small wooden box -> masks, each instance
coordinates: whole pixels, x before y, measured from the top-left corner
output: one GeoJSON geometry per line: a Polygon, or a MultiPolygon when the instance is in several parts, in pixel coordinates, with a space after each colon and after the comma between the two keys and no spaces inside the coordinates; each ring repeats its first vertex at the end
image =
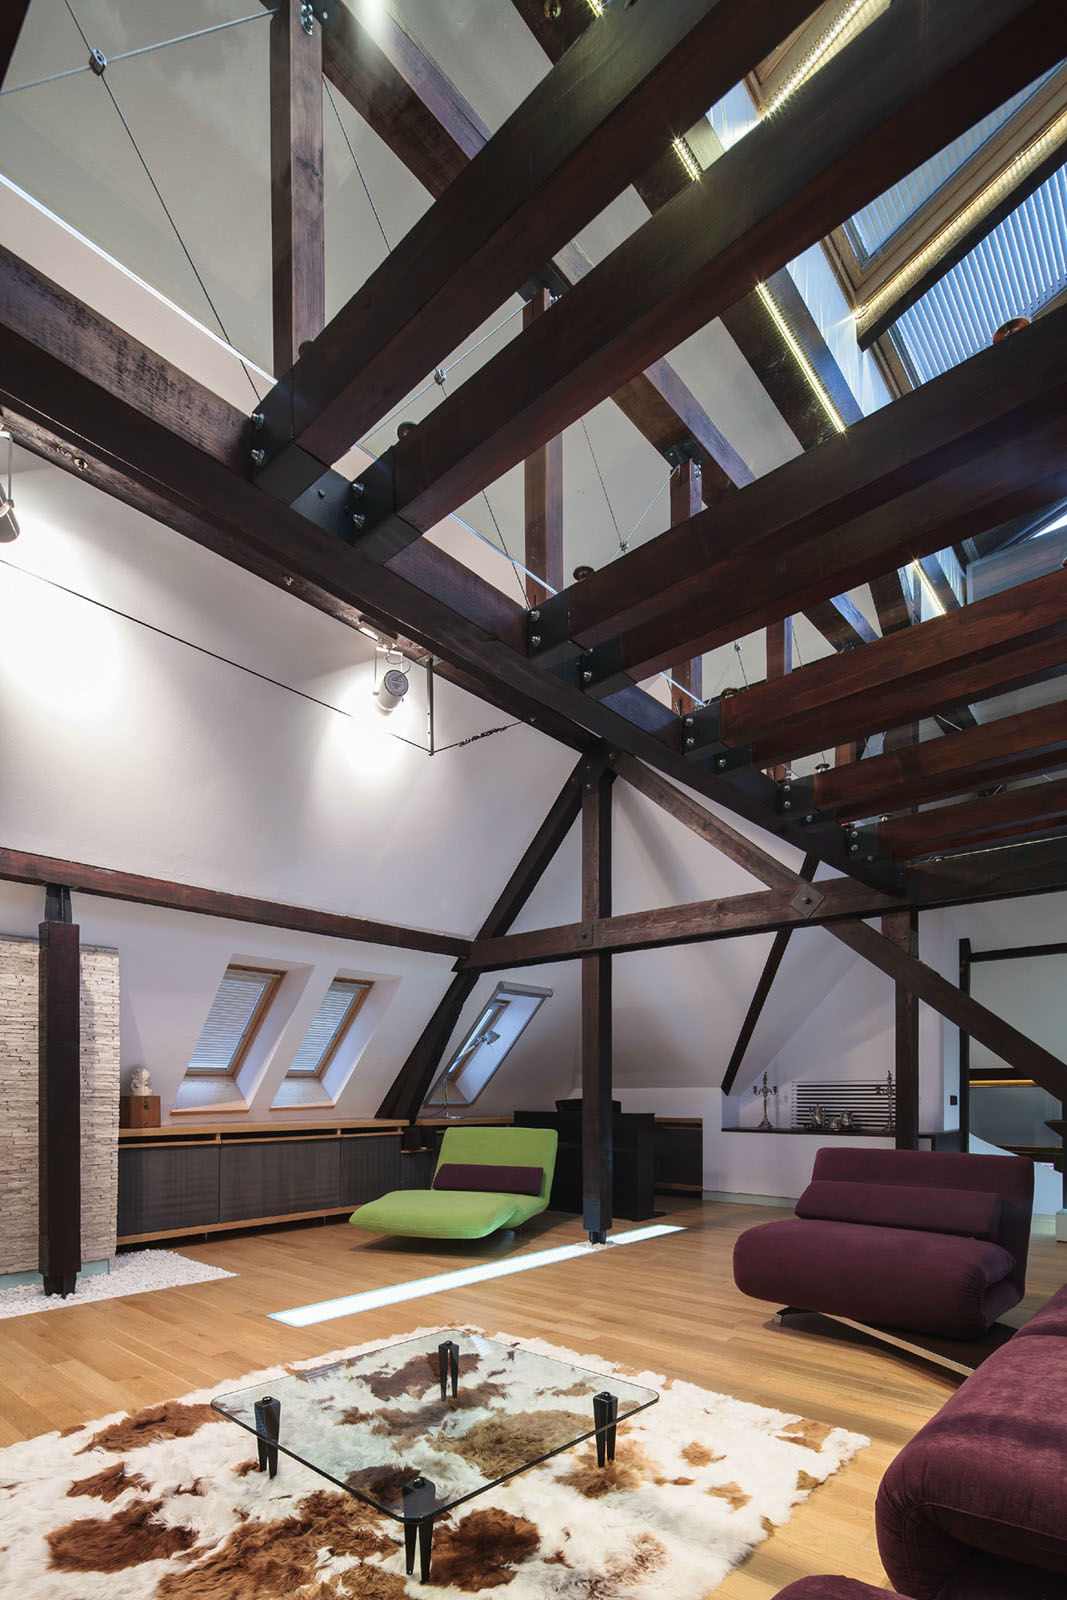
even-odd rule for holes
{"type": "Polygon", "coordinates": [[[139,1096],[121,1095],[120,1100],[119,1128],[136,1128],[157,1127],[161,1126],[160,1099],[158,1095],[139,1096]]]}

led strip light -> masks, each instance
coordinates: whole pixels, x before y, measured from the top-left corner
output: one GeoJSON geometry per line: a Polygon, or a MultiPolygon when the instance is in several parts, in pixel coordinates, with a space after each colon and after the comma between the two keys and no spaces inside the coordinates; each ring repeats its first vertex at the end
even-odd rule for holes
{"type": "Polygon", "coordinates": [[[781,335],[800,366],[809,384],[836,430],[841,433],[847,432],[847,426],[787,323],[765,284],[757,283],[756,292],[766,307],[781,335]]]}
{"type": "MultiPolygon", "coordinates": [[[[585,1242],[511,1257],[502,1261],[425,1277],[373,1290],[269,1314],[272,1319],[294,1327],[304,1327],[373,1309],[427,1296],[599,1252],[599,1248],[585,1242]]],[[[677,1225],[656,1224],[611,1235],[608,1246],[625,1245],[687,1230],[677,1225]]]]}
{"type": "Polygon", "coordinates": [[[760,110],[761,117],[770,116],[776,111],[847,42],[841,37],[855,20],[856,22],[864,11],[884,7],[888,0],[850,0],[850,2],[827,31],[815,42],[775,94],[760,110]]]}

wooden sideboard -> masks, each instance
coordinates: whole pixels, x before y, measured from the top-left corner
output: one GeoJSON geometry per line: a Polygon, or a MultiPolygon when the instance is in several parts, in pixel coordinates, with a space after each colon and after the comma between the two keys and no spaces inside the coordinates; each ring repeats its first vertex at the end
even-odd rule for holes
{"type": "Polygon", "coordinates": [[[347,1214],[358,1205],[396,1188],[426,1186],[426,1161],[401,1152],[402,1122],[362,1119],[326,1124],[243,1125],[223,1124],[119,1130],[118,1241],[119,1245],[289,1221],[347,1214]]]}

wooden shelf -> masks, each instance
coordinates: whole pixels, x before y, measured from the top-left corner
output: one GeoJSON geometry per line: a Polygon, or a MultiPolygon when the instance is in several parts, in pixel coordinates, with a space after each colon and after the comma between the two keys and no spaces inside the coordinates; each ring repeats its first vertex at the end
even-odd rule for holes
{"type": "Polygon", "coordinates": [[[399,1132],[408,1125],[404,1119],[364,1118],[241,1123],[204,1121],[194,1125],[184,1122],[180,1124],[167,1123],[151,1128],[123,1128],[119,1130],[119,1143],[148,1139],[240,1139],[246,1137],[273,1137],[301,1134],[327,1137],[352,1132],[367,1131],[381,1133],[399,1132]]]}
{"type": "MultiPolygon", "coordinates": [[[[895,1138],[895,1130],[876,1130],[857,1128],[831,1132],[826,1129],[811,1129],[779,1128],[761,1129],[757,1127],[730,1127],[720,1130],[724,1132],[737,1132],[745,1134],[769,1134],[779,1136],[819,1137],[846,1140],[853,1138],[895,1138]]],[[[928,1138],[933,1136],[924,1132],[919,1137],[928,1138]]]]}

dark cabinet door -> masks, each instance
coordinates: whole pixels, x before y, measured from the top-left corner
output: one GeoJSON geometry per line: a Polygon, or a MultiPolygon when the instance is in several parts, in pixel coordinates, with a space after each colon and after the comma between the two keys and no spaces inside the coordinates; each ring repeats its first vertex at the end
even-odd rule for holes
{"type": "Polygon", "coordinates": [[[219,1222],[220,1146],[215,1144],[162,1147],[119,1148],[117,1233],[119,1238],[187,1228],[191,1231],[219,1222]]]}
{"type": "Polygon", "coordinates": [[[401,1168],[400,1137],[395,1135],[346,1137],[341,1140],[340,1204],[356,1206],[401,1188],[401,1168]]]}
{"type": "Polygon", "coordinates": [[[220,1221],[278,1217],[335,1208],[344,1203],[340,1195],[340,1139],[301,1138],[288,1140],[222,1144],[221,1151],[220,1194],[220,1221]]]}

